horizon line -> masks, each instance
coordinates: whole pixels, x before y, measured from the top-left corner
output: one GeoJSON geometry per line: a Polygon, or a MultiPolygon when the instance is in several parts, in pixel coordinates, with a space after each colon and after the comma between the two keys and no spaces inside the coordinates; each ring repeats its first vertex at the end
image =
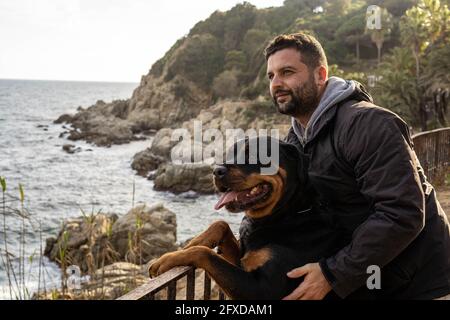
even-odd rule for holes
{"type": "Polygon", "coordinates": [[[139,84],[140,82],[139,81],[133,82],[135,81],[124,81],[104,80],[77,80],[57,79],[41,79],[21,78],[4,78],[0,77],[0,80],[6,80],[27,81],[40,81],[67,82],[85,82],[106,83],[122,83],[139,84]]]}

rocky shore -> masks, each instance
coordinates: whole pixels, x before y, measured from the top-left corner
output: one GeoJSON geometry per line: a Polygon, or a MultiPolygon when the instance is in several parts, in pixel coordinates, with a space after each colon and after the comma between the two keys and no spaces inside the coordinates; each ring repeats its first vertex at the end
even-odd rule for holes
{"type": "MultiPolygon", "coordinates": [[[[89,281],[82,282],[79,290],[71,290],[70,286],[62,288],[56,292],[56,297],[67,299],[115,299],[148,280],[147,266],[149,262],[167,252],[179,249],[176,239],[176,215],[161,204],[157,204],[150,206],[142,205],[134,208],[119,218],[117,214],[97,214],[81,216],[64,222],[57,236],[46,239],[46,244],[44,255],[60,266],[63,277],[67,277],[66,270],[70,268],[77,268],[83,280],[88,276],[89,281]]],[[[55,292],[41,293],[38,298],[51,298],[50,294],[55,296],[55,292]]]]}
{"type": "MultiPolygon", "coordinates": [[[[285,135],[289,127],[289,123],[283,123],[286,119],[278,115],[272,115],[269,109],[273,107],[261,99],[260,101],[221,101],[203,110],[195,117],[179,124],[179,128],[186,130],[192,139],[194,135],[194,123],[201,123],[201,129],[202,141],[184,140],[178,141],[173,127],[164,127],[154,133],[150,147],[136,154],[132,161],[131,167],[140,175],[155,181],[154,189],[158,191],[168,191],[179,193],[191,190],[201,194],[214,193],[212,182],[212,170],[213,158],[204,158],[198,163],[192,163],[195,147],[200,147],[204,150],[211,147],[214,142],[206,138],[206,131],[215,130],[223,137],[227,137],[227,131],[239,128],[243,130],[253,129],[257,130],[270,128],[279,130],[280,138],[285,135]],[[181,164],[173,163],[171,158],[173,154],[182,155],[186,163],[181,164]]],[[[135,128],[135,123],[124,116],[126,114],[130,115],[127,108],[127,101],[118,101],[108,104],[101,102],[85,110],[81,110],[74,116],[64,115],[57,119],[57,123],[64,121],[72,125],[71,131],[67,133],[70,140],[84,139],[89,142],[102,146],[125,143],[138,139],[144,139],[143,135],[139,137],[135,135],[144,132],[150,134],[150,126],[144,125],[135,128]]],[[[66,145],[64,150],[69,153],[80,152],[72,145],[66,145]]]]}

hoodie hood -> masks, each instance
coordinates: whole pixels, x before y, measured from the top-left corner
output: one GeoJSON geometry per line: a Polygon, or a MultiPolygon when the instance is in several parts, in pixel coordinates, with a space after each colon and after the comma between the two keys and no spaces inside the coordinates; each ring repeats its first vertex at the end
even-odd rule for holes
{"type": "Polygon", "coordinates": [[[329,113],[330,110],[335,109],[337,104],[346,100],[353,100],[373,102],[372,98],[363,86],[359,82],[352,80],[345,80],[341,78],[332,76],[327,81],[327,85],[318,106],[313,113],[305,129],[295,118],[292,118],[292,127],[300,142],[304,145],[315,137],[320,130],[324,123],[322,120],[324,115],[329,113]]]}

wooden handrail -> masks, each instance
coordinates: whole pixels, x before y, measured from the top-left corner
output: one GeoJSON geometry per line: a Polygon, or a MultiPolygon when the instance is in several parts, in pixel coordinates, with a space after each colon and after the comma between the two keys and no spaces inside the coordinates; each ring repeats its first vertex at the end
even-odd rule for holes
{"type": "Polygon", "coordinates": [[[412,135],[412,138],[413,140],[418,137],[426,135],[434,134],[438,132],[445,131],[446,131],[450,130],[450,127],[445,127],[443,128],[435,129],[433,130],[420,132],[412,135]]]}
{"type": "Polygon", "coordinates": [[[155,278],[151,279],[146,283],[133,290],[126,294],[118,298],[118,300],[131,300],[152,299],[155,293],[168,286],[170,283],[175,282],[188,274],[191,270],[195,272],[194,267],[183,266],[181,267],[176,267],[161,275],[155,278]]]}
{"type": "Polygon", "coordinates": [[[449,173],[450,159],[450,127],[423,132],[413,135],[414,150],[420,162],[429,181],[436,185],[443,184],[445,180],[445,175],[449,173]]]}
{"type": "MultiPolygon", "coordinates": [[[[186,300],[194,300],[195,296],[195,268],[188,266],[179,266],[181,267],[176,267],[155,278],[147,280],[149,281],[126,294],[118,298],[117,300],[154,300],[157,293],[166,288],[167,288],[167,300],[175,300],[177,291],[176,289],[177,281],[186,276],[186,300]]],[[[211,296],[211,280],[206,271],[204,277],[203,300],[210,300],[211,296]]],[[[219,300],[225,300],[226,298],[224,293],[219,288],[219,300]]]]}

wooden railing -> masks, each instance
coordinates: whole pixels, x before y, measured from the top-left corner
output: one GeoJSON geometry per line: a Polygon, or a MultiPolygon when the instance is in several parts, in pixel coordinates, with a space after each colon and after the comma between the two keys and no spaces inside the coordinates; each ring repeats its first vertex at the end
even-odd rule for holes
{"type": "MultiPolygon", "coordinates": [[[[154,300],[157,293],[165,289],[166,289],[166,294],[165,299],[170,300],[175,300],[177,297],[177,282],[186,276],[186,294],[185,296],[186,300],[194,300],[195,296],[195,267],[181,266],[183,267],[176,267],[153,279],[150,279],[146,284],[142,285],[117,299],[120,300],[154,300]]],[[[203,300],[211,300],[211,280],[205,271],[204,277],[203,300]]],[[[218,296],[219,300],[225,300],[225,295],[220,289],[218,296]]]]}
{"type": "MultiPolygon", "coordinates": [[[[430,181],[437,182],[448,172],[450,161],[450,128],[444,128],[420,133],[413,136],[414,148],[420,162],[424,169],[426,175],[430,181]]],[[[186,300],[193,300],[195,296],[195,269],[192,267],[176,267],[161,275],[156,278],[150,280],[145,284],[135,289],[121,297],[117,300],[151,300],[155,299],[155,295],[162,290],[167,289],[166,299],[171,300],[176,299],[177,289],[177,281],[186,276],[186,300]]],[[[211,280],[205,271],[203,294],[203,300],[210,300],[211,296],[211,280]]],[[[219,289],[219,300],[224,300],[226,295],[219,289]]]]}
{"type": "Polygon", "coordinates": [[[443,184],[445,179],[445,175],[449,173],[450,159],[450,127],[444,128],[424,132],[413,135],[414,149],[429,181],[436,185],[443,184]]]}

